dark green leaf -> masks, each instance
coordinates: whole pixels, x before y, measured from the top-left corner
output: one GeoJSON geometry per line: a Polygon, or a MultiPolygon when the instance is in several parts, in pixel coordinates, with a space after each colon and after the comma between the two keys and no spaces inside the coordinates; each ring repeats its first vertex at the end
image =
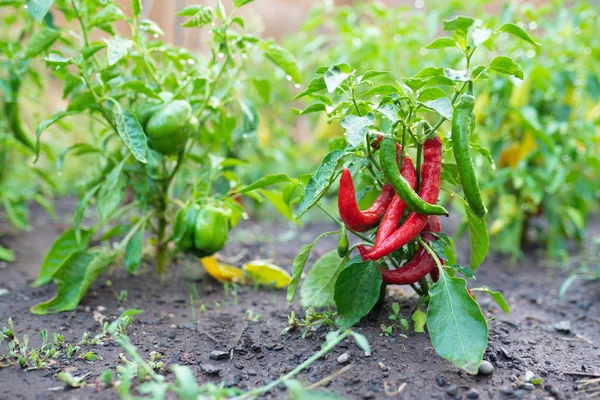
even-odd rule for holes
{"type": "Polygon", "coordinates": [[[443,29],[447,31],[467,31],[469,27],[473,25],[475,21],[473,18],[469,17],[462,16],[458,16],[450,20],[446,20],[442,23],[444,24],[443,29]]]}
{"type": "Polygon", "coordinates": [[[309,271],[301,288],[301,303],[303,307],[307,307],[311,306],[316,308],[332,306],[334,303],[334,297],[335,283],[339,273],[342,268],[347,262],[347,258],[340,258],[337,253],[336,249],[325,254],[315,262],[309,271]]]}
{"type": "Polygon", "coordinates": [[[256,181],[249,185],[248,185],[237,191],[238,194],[246,193],[251,191],[269,186],[280,183],[289,182],[293,182],[294,180],[289,178],[286,174],[274,174],[272,175],[266,175],[260,178],[256,181]]]}
{"type": "Polygon", "coordinates": [[[123,199],[126,182],[125,176],[121,174],[123,164],[121,163],[114,168],[107,176],[98,193],[97,198],[97,208],[102,220],[106,221],[119,206],[123,199]]]}
{"type": "Polygon", "coordinates": [[[494,58],[488,67],[488,69],[497,71],[503,74],[511,75],[516,77],[522,80],[524,79],[524,75],[523,71],[518,64],[515,63],[511,58],[504,56],[499,56],[494,58]]]}
{"type": "Polygon", "coordinates": [[[296,109],[292,109],[295,114],[300,115],[304,115],[310,113],[325,111],[326,109],[326,104],[320,102],[316,102],[309,105],[303,110],[296,109]]]}
{"type": "Polygon", "coordinates": [[[77,204],[76,209],[74,215],[74,220],[73,224],[77,242],[82,242],[82,236],[80,227],[81,221],[83,217],[83,213],[88,206],[91,200],[96,193],[100,189],[101,185],[100,183],[87,191],[83,196],[81,196],[77,204]]]}
{"type": "Polygon", "coordinates": [[[28,7],[29,15],[33,18],[38,22],[42,21],[50,9],[54,2],[54,0],[28,0],[28,7]]]}
{"type": "Polygon", "coordinates": [[[322,90],[327,88],[323,77],[315,77],[317,78],[313,78],[306,89],[295,96],[293,99],[296,100],[303,97],[322,90]]]}
{"type": "Polygon", "coordinates": [[[111,100],[114,105],[113,112],[114,120],[119,134],[123,141],[137,160],[143,163],[147,162],[146,156],[147,146],[146,137],[140,124],[135,115],[114,100],[111,100]]]}
{"type": "Polygon", "coordinates": [[[96,42],[95,42],[83,48],[82,52],[82,56],[84,60],[86,60],[97,52],[105,47],[106,47],[106,43],[96,42]]]}
{"type": "Polygon", "coordinates": [[[478,305],[468,293],[465,279],[450,277],[443,268],[440,268],[440,278],[437,283],[433,284],[429,291],[430,298],[427,316],[427,325],[432,344],[438,354],[471,374],[476,374],[484,353],[487,347],[488,335],[487,323],[478,305]]]}
{"type": "Polygon", "coordinates": [[[427,67],[419,71],[415,76],[414,74],[414,78],[428,78],[436,76],[444,76],[444,69],[440,67],[441,68],[435,67],[427,67]]]}
{"type": "Polygon", "coordinates": [[[489,248],[489,239],[487,225],[485,219],[478,217],[473,213],[468,204],[464,199],[455,193],[451,193],[453,197],[458,199],[463,203],[465,211],[467,214],[467,219],[470,235],[470,246],[471,250],[470,257],[470,266],[475,271],[485,258],[486,255],[489,248]]]}
{"type": "Polygon", "coordinates": [[[27,42],[24,48],[22,57],[25,59],[32,58],[36,56],[42,52],[48,49],[60,36],[60,32],[56,30],[49,28],[42,28],[31,36],[31,38],[27,42]]]}
{"type": "Polygon", "coordinates": [[[32,307],[30,310],[33,314],[43,315],[65,311],[70,311],[75,309],[91,285],[97,278],[116,258],[116,253],[105,253],[99,252],[95,253],[81,252],[75,252],[69,257],[54,274],[52,278],[57,286],[57,293],[55,297],[45,302],[40,303],[32,307]]]}
{"type": "Polygon", "coordinates": [[[341,122],[341,126],[344,128],[347,142],[353,147],[361,146],[360,145],[365,142],[365,138],[368,133],[368,127],[373,126],[375,119],[373,114],[370,113],[362,117],[354,115],[349,115],[344,118],[341,122]]]}
{"type": "Polygon", "coordinates": [[[345,152],[341,150],[334,150],[326,155],[316,172],[312,175],[306,188],[304,196],[299,206],[296,218],[299,218],[315,204],[319,201],[331,184],[331,182],[337,164],[341,157],[344,156],[345,152]]]}
{"type": "Polygon", "coordinates": [[[383,95],[383,96],[400,93],[399,89],[395,86],[391,84],[383,84],[371,88],[364,93],[363,96],[383,95]]]}
{"type": "Polygon", "coordinates": [[[512,23],[506,23],[497,31],[505,32],[515,36],[535,46],[540,46],[540,44],[532,39],[528,33],[518,26],[512,23]]]}
{"type": "Polygon", "coordinates": [[[35,143],[36,155],[34,161],[36,163],[39,157],[40,147],[40,137],[44,130],[45,130],[56,122],[64,117],[77,114],[80,112],[66,111],[60,111],[52,116],[50,119],[41,122],[38,126],[36,130],[36,145],[35,143]]]}
{"type": "Polygon", "coordinates": [[[288,74],[294,82],[299,83],[302,81],[301,74],[296,61],[292,53],[288,50],[271,41],[266,42],[260,42],[260,46],[266,55],[287,74],[288,74]]]}
{"type": "Polygon", "coordinates": [[[119,7],[114,4],[109,4],[105,7],[98,13],[93,16],[90,26],[93,27],[95,26],[100,27],[107,24],[111,24],[116,21],[125,19],[126,17],[123,11],[119,7]]]}
{"type": "Polygon", "coordinates": [[[143,249],[143,243],[145,227],[146,226],[142,225],[133,236],[126,246],[125,255],[125,264],[127,269],[132,275],[135,274],[141,262],[142,253],[143,249]]]}
{"type": "Polygon", "coordinates": [[[352,262],[340,272],[336,281],[334,298],[338,313],[343,319],[342,323],[345,328],[349,328],[354,325],[370,312],[379,299],[382,282],[382,278],[379,269],[375,263],[371,261],[363,262],[359,260],[356,262],[352,262]]]}
{"type": "Polygon", "coordinates": [[[386,74],[389,74],[389,71],[377,70],[370,70],[366,72],[363,75],[358,78],[361,82],[378,76],[386,74]]]}
{"type": "Polygon", "coordinates": [[[79,244],[76,237],[75,230],[71,228],[60,235],[55,241],[43,260],[37,280],[31,285],[38,287],[47,284],[52,280],[52,276],[65,262],[73,253],[86,251],[94,232],[86,230],[81,230],[81,239],[79,244]]]}

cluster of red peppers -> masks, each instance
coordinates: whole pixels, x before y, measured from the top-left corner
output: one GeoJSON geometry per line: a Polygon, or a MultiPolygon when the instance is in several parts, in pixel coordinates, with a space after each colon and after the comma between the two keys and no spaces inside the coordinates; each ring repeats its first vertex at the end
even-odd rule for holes
{"type": "MultiPolygon", "coordinates": [[[[349,229],[359,232],[366,232],[378,226],[374,247],[361,245],[357,247],[363,259],[375,261],[387,256],[414,240],[420,233],[422,240],[433,241],[437,239],[432,233],[442,232],[438,215],[430,215],[446,213],[443,208],[436,205],[439,196],[442,154],[442,141],[437,135],[423,142],[423,162],[421,168],[421,183],[418,189],[418,199],[414,191],[417,185],[417,173],[411,158],[394,139],[381,136],[377,138],[376,145],[381,144],[381,166],[390,184],[385,184],[375,203],[368,209],[363,211],[359,209],[355,195],[355,187],[349,170],[345,168],[341,176],[338,200],[339,212],[342,220],[349,229]],[[389,151],[385,155],[383,146],[389,147],[395,143],[396,147],[396,155],[392,159],[393,167],[390,166],[389,151]],[[407,207],[411,210],[404,223],[400,224],[407,207]]],[[[433,280],[437,281],[439,273],[432,255],[422,246],[407,263],[394,270],[385,269],[379,265],[384,282],[390,284],[414,284],[430,273],[433,280]]]]}

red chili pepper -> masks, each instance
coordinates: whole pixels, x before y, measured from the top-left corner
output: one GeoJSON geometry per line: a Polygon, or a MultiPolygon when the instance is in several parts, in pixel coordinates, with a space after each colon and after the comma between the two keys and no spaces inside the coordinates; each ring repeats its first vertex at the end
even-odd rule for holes
{"type": "MultiPolygon", "coordinates": [[[[439,196],[442,152],[442,141],[437,135],[433,138],[425,141],[423,149],[423,162],[421,172],[422,183],[419,192],[419,196],[426,202],[432,204],[436,204],[439,196]]],[[[369,254],[369,259],[373,260],[377,260],[397,250],[411,241],[422,231],[428,220],[428,216],[419,214],[412,212],[407,219],[404,224],[400,227],[378,246],[369,254]]]]}
{"type": "Polygon", "coordinates": [[[373,248],[369,246],[365,246],[361,244],[360,243],[357,247],[363,261],[367,261],[368,259],[368,255],[372,250],[373,248]]]}
{"type": "Polygon", "coordinates": [[[360,210],[357,203],[355,189],[351,174],[348,169],[344,169],[340,181],[340,186],[338,196],[338,207],[341,218],[344,223],[349,229],[360,232],[365,232],[373,228],[378,224],[379,220],[391,203],[395,193],[391,185],[385,184],[380,194],[374,204],[368,209],[364,211],[360,210]]]}
{"type": "MultiPolygon", "coordinates": [[[[421,247],[414,256],[412,260],[407,263],[403,266],[395,270],[387,270],[380,268],[383,281],[389,284],[412,284],[417,282],[435,269],[437,271],[437,266],[433,257],[424,247],[421,247]]],[[[433,232],[441,232],[441,225],[438,216],[430,216],[423,230],[433,232]]],[[[433,235],[425,233],[421,236],[425,240],[432,241],[438,239],[433,235]]]]}
{"type": "MultiPolygon", "coordinates": [[[[375,244],[376,248],[385,240],[397,229],[406,208],[406,204],[398,194],[395,195],[382,220],[378,229],[375,244]]],[[[413,189],[416,187],[417,180],[415,167],[409,155],[405,155],[402,164],[401,173],[410,184],[413,189]]]]}

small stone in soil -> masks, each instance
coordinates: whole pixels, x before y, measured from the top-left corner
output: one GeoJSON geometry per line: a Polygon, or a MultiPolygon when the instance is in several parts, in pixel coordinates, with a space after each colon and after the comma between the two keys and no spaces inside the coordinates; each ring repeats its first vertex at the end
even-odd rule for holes
{"type": "Polygon", "coordinates": [[[337,363],[340,364],[345,364],[349,362],[349,354],[347,353],[342,353],[337,359],[337,363]]]}
{"type": "Polygon", "coordinates": [[[522,387],[526,390],[527,390],[531,391],[535,389],[535,386],[531,383],[524,383],[522,387]]]}
{"type": "Polygon", "coordinates": [[[224,351],[216,350],[214,350],[210,353],[209,358],[212,360],[223,360],[229,358],[229,353],[224,351]]]}
{"type": "Polygon", "coordinates": [[[480,395],[478,391],[474,388],[472,388],[467,391],[466,396],[469,399],[478,399],[480,395]]]}
{"type": "Polygon", "coordinates": [[[571,325],[570,321],[566,320],[558,322],[554,325],[554,329],[559,332],[567,334],[571,332],[571,325]]]}
{"type": "Polygon", "coordinates": [[[202,371],[207,374],[212,375],[218,375],[222,371],[222,367],[214,366],[210,364],[205,364],[201,366],[202,371]]]}
{"type": "Polygon", "coordinates": [[[478,374],[484,376],[488,376],[493,374],[495,368],[494,367],[489,361],[483,360],[480,364],[478,371],[478,374]]]}
{"type": "Polygon", "coordinates": [[[506,386],[501,389],[502,393],[503,393],[508,396],[512,395],[514,393],[514,389],[510,386],[506,386]]]}
{"type": "Polygon", "coordinates": [[[251,376],[255,376],[257,375],[257,371],[253,369],[249,369],[245,371],[247,372],[246,373],[251,376]]]}
{"type": "Polygon", "coordinates": [[[446,384],[446,383],[445,379],[443,375],[437,375],[436,377],[436,381],[439,386],[445,386],[446,384]]]}
{"type": "Polygon", "coordinates": [[[458,387],[456,384],[452,384],[446,389],[446,393],[451,396],[453,396],[457,394],[458,392],[458,387]]]}

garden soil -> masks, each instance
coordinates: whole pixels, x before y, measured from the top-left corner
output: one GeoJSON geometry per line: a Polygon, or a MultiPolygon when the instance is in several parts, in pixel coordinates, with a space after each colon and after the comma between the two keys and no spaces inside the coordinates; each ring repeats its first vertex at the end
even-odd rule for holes
{"type": "MultiPolygon", "coordinates": [[[[417,299],[404,287],[389,289],[384,305],[354,327],[369,339],[372,351],[367,355],[350,338],[296,377],[306,386],[317,384],[319,388],[348,399],[387,398],[410,399],[508,399],[584,399],[591,394],[585,388],[600,391],[600,383],[584,385],[582,379],[600,374],[600,285],[596,282],[574,282],[563,301],[558,299],[558,291],[571,269],[586,261],[598,264],[598,259],[582,251],[571,256],[568,263],[544,260],[544,249],[532,249],[515,264],[506,256],[490,255],[477,272],[477,283],[503,291],[513,311],[507,316],[483,293],[477,297],[489,322],[489,346],[484,357],[496,368],[491,376],[470,376],[436,355],[426,334],[409,331],[384,336],[380,325],[389,323],[392,303],[399,302],[403,316],[409,320],[417,299]],[[532,374],[543,378],[543,384],[524,384],[525,377],[532,374]],[[341,370],[329,383],[321,381],[341,370]]],[[[161,279],[154,274],[150,263],[142,267],[138,276],[130,276],[122,266],[106,273],[94,284],[76,311],[37,317],[29,313],[30,306],[52,297],[55,291],[53,283],[37,289],[31,286],[46,250],[67,225],[53,222],[41,212],[35,211],[32,232],[1,238],[2,244],[16,250],[17,263],[0,264],[0,289],[8,289],[0,297],[0,328],[12,316],[19,337],[28,333],[31,345],[39,344],[39,333],[42,329],[63,334],[68,342],[77,343],[85,330],[95,334],[101,331],[101,322],[114,320],[124,309],[143,309],[146,313],[136,316],[128,331],[131,340],[147,360],[151,351],[162,353],[165,364],[164,373],[169,381],[174,379],[169,367],[174,364],[190,365],[200,383],[213,382],[246,389],[263,385],[290,371],[320,349],[327,332],[325,327],[310,333],[303,339],[301,330],[294,330],[283,336],[279,333],[287,326],[289,314],[304,315],[298,301],[288,304],[284,290],[263,289],[246,286],[225,292],[225,286],[202,274],[198,259],[186,258],[173,264],[167,278],[161,279]],[[262,316],[255,322],[246,321],[247,309],[262,316]],[[127,299],[119,304],[118,297],[122,290],[127,290],[127,299]],[[215,351],[226,358],[217,359],[215,351]]],[[[119,356],[123,351],[116,343],[108,341],[101,345],[83,348],[97,353],[102,359],[94,362],[63,359],[45,370],[27,371],[16,366],[0,369],[0,399],[118,399],[115,390],[97,383],[98,374],[123,364],[119,356]],[[56,376],[63,370],[77,376],[86,375],[87,386],[70,390],[56,376]]],[[[247,222],[234,231],[234,236],[222,255],[225,259],[238,258],[236,265],[255,259],[269,259],[289,271],[294,257],[302,246],[330,227],[323,224],[309,224],[297,229],[284,224],[269,225],[247,222]]],[[[336,246],[336,238],[319,242],[312,253],[311,261],[336,246]]],[[[281,385],[266,394],[264,398],[287,398],[285,386],[281,385]]],[[[589,237],[600,235],[600,223],[593,221],[589,237]]],[[[74,205],[65,201],[58,215],[67,215],[74,205]]],[[[466,259],[464,240],[458,240],[460,259],[466,259]]]]}

